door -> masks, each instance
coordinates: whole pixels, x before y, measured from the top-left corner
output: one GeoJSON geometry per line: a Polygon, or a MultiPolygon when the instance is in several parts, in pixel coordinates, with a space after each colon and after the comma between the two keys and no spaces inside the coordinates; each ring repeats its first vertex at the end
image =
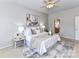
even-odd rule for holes
{"type": "Polygon", "coordinates": [[[79,16],[76,16],[75,19],[75,39],[78,40],[79,40],[79,16]]]}

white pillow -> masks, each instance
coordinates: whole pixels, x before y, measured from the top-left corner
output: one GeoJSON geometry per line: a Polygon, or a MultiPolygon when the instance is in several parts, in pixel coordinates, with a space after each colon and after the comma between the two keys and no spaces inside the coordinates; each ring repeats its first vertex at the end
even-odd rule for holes
{"type": "Polygon", "coordinates": [[[43,33],[39,33],[35,35],[32,35],[33,39],[35,37],[46,35],[48,35],[48,33],[47,32],[41,32],[43,33]]]}

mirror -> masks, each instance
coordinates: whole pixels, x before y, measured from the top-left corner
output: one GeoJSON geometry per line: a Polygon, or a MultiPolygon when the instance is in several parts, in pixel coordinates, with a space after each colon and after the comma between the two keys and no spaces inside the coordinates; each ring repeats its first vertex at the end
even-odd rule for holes
{"type": "Polygon", "coordinates": [[[55,33],[59,33],[60,31],[60,19],[55,19],[54,22],[54,31],[55,33]]]}

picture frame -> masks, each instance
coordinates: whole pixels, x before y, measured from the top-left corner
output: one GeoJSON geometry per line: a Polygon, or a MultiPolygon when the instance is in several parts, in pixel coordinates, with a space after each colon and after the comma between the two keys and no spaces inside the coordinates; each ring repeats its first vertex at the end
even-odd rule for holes
{"type": "Polygon", "coordinates": [[[28,14],[26,14],[26,26],[34,26],[39,25],[39,16],[28,14]]]}

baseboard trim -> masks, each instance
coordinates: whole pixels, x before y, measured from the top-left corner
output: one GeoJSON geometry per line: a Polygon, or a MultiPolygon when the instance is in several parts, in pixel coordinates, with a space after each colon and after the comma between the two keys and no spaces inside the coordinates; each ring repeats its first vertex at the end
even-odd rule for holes
{"type": "Polygon", "coordinates": [[[62,36],[60,37],[71,39],[75,40],[75,38],[73,37],[66,36],[62,36]]]}
{"type": "Polygon", "coordinates": [[[0,49],[4,49],[12,46],[14,45],[6,45],[8,46],[0,47],[0,49]]]}

